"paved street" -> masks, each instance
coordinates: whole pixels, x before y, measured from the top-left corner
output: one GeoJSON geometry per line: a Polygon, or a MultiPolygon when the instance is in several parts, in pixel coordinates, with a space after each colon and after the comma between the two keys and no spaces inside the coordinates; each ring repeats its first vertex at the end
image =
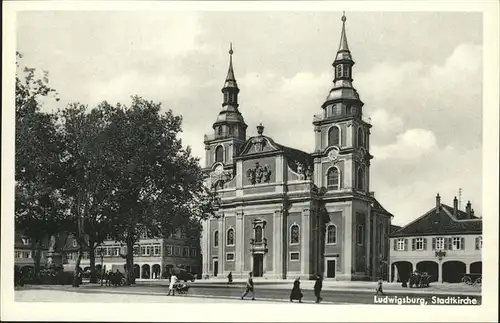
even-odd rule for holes
{"type": "MultiPolygon", "coordinates": [[[[177,295],[173,297],[165,296],[168,290],[166,285],[149,285],[139,284],[131,287],[102,287],[95,285],[84,285],[79,288],[73,288],[69,286],[26,286],[16,292],[16,300],[23,301],[61,301],[57,299],[51,300],[52,291],[64,291],[83,295],[73,296],[80,301],[98,301],[103,297],[104,301],[123,302],[124,295],[134,295],[138,297],[127,298],[126,302],[142,301],[147,302],[157,302],[186,301],[205,302],[238,301],[244,290],[243,286],[236,285],[228,286],[193,285],[187,295],[177,295]]],[[[325,304],[373,304],[373,292],[356,289],[350,290],[323,290],[322,295],[325,304]]],[[[256,297],[258,301],[288,302],[290,289],[285,286],[279,289],[267,287],[263,285],[256,288],[256,297]]],[[[414,291],[410,293],[387,291],[386,295],[395,296],[429,297],[431,295],[424,291],[420,293],[414,291]]],[[[314,302],[313,290],[303,290],[304,296],[304,302],[314,302]]],[[[460,297],[472,296],[480,300],[481,296],[470,294],[461,293],[460,297]]],[[[458,294],[456,293],[439,293],[440,298],[458,294]]]]}

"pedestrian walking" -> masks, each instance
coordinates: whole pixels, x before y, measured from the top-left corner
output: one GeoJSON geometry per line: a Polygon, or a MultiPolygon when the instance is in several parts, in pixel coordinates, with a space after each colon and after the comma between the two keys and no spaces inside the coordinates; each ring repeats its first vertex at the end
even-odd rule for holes
{"type": "Polygon", "coordinates": [[[298,278],[294,281],[293,286],[293,287],[290,294],[290,302],[293,302],[293,300],[298,300],[300,304],[301,302],[302,304],[302,299],[303,295],[300,288],[300,278],[298,278]]]}
{"type": "Polygon", "coordinates": [[[316,303],[320,303],[322,301],[321,292],[323,284],[323,280],[321,275],[319,274],[317,274],[316,280],[314,286],[314,292],[316,299],[316,303]]]}
{"type": "Polygon", "coordinates": [[[111,282],[112,280],[113,274],[111,270],[108,270],[105,275],[105,282],[106,286],[111,286],[111,282]]]}
{"type": "Polygon", "coordinates": [[[242,301],[250,291],[252,295],[252,300],[255,300],[254,287],[253,277],[253,273],[251,272],[249,272],[249,276],[246,283],[246,289],[245,293],[241,296],[242,301]]]}
{"type": "Polygon", "coordinates": [[[228,277],[227,275],[228,281],[229,286],[231,283],[232,285],[233,280],[232,276],[232,272],[229,272],[228,277]]]}
{"type": "Polygon", "coordinates": [[[381,277],[380,276],[377,283],[376,294],[377,296],[380,292],[383,296],[384,295],[383,288],[383,282],[381,277]]]}
{"type": "Polygon", "coordinates": [[[170,278],[169,290],[167,296],[170,296],[171,291],[172,292],[172,296],[175,296],[175,286],[178,280],[176,275],[174,274],[172,274],[170,278]]]}

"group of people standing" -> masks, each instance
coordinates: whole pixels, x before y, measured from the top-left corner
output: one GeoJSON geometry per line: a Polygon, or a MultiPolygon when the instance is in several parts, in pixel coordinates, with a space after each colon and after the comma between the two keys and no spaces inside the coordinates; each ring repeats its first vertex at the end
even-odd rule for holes
{"type": "MultiPolygon", "coordinates": [[[[297,300],[302,303],[303,294],[300,285],[300,278],[298,278],[293,282],[293,287],[290,294],[290,302],[293,302],[293,300],[297,300]]],[[[314,287],[314,294],[316,298],[316,303],[320,303],[322,301],[321,292],[323,285],[323,280],[322,276],[318,274],[316,277],[314,287]]],[[[244,293],[241,297],[242,301],[250,292],[253,300],[255,300],[254,284],[253,279],[253,274],[251,271],[248,278],[246,282],[246,289],[244,293]]],[[[232,284],[233,280],[231,271],[228,276],[228,284],[232,284]]]]}

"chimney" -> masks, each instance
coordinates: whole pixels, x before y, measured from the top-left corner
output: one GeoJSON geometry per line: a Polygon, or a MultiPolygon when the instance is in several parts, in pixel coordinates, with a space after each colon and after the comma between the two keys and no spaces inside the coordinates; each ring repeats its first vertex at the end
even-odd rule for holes
{"type": "Polygon", "coordinates": [[[455,196],[453,200],[453,205],[454,209],[453,214],[455,217],[456,218],[458,214],[458,200],[456,196],[455,196]]]}
{"type": "Polygon", "coordinates": [[[437,193],[436,198],[436,213],[439,213],[440,209],[440,205],[441,205],[440,201],[440,197],[439,193],[437,193]]]}
{"type": "Polygon", "coordinates": [[[469,200],[466,206],[466,212],[469,218],[470,218],[471,214],[471,204],[469,200]]]}
{"type": "Polygon", "coordinates": [[[475,214],[474,216],[474,209],[471,209],[471,218],[474,218],[475,214]]]}

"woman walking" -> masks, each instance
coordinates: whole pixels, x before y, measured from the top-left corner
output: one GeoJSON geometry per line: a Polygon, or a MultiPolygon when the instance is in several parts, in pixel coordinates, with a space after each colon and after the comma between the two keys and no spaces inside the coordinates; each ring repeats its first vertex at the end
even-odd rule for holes
{"type": "Polygon", "coordinates": [[[175,296],[175,285],[177,281],[177,278],[175,274],[172,274],[170,280],[169,289],[169,291],[167,295],[168,297],[172,291],[172,296],[175,296]]]}
{"type": "Polygon", "coordinates": [[[298,278],[294,281],[293,286],[293,287],[290,294],[290,302],[292,302],[294,300],[299,300],[299,303],[302,303],[302,299],[303,295],[300,288],[300,278],[298,278]]]}

